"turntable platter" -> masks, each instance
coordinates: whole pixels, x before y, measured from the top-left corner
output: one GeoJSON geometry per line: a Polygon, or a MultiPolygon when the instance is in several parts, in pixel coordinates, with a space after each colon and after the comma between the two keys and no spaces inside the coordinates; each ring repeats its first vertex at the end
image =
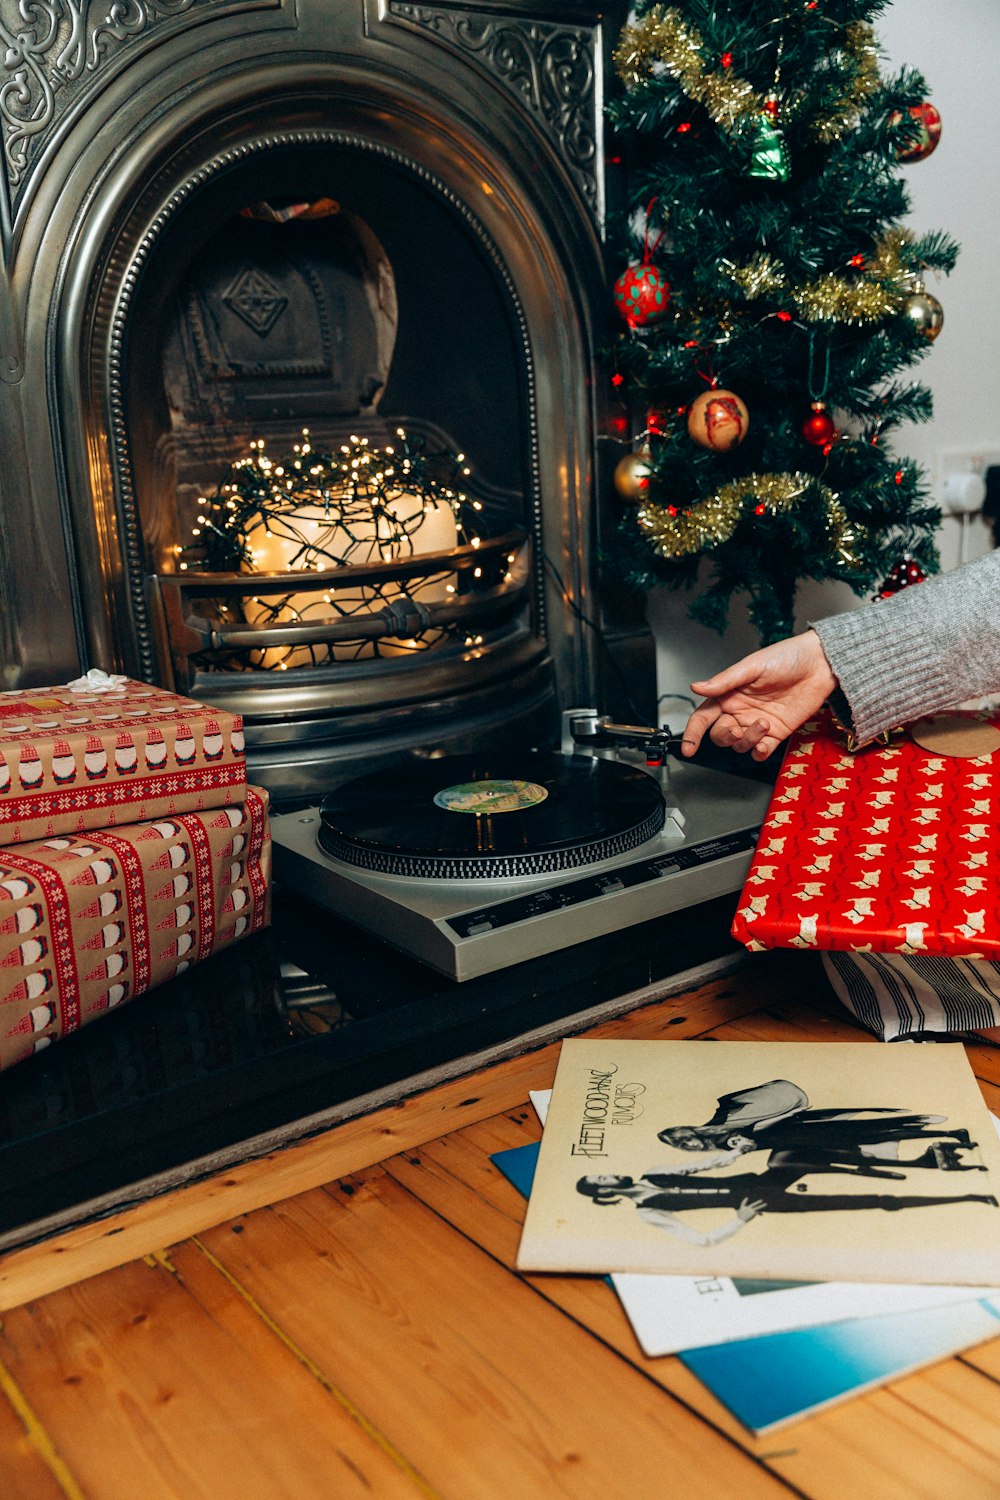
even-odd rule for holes
{"type": "Polygon", "coordinates": [[[665,822],[664,798],[654,778],[635,766],[589,756],[511,751],[439,758],[399,771],[380,772],[345,783],[321,803],[319,843],[327,854],[358,867],[391,875],[450,880],[508,879],[580,867],[628,853],[657,834],[665,822]]]}

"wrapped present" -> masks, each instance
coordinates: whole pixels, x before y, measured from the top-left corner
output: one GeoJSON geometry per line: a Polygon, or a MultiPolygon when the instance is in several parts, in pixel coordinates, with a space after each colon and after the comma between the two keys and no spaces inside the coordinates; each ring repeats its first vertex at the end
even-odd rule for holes
{"type": "Polygon", "coordinates": [[[8,1066],[139,994],[162,983],[248,933],[261,929],[269,919],[270,839],[267,792],[248,786],[242,804],[132,824],[87,835],[59,835],[16,848],[0,848],[0,1068],[8,1066]]]}
{"type": "Polygon", "coordinates": [[[192,811],[243,803],[246,780],[242,720],[237,716],[125,678],[92,672],[71,685],[0,695],[0,845],[20,844],[62,833],[78,833],[192,811]]]}
{"type": "MultiPolygon", "coordinates": [[[[851,754],[827,713],[801,729],[790,742],[739,901],[732,934],[752,950],[791,946],[835,951],[1000,959],[1000,752],[976,754],[939,753],[918,743],[907,730],[890,742],[851,754]]],[[[1000,717],[966,714],[970,728],[986,726],[1000,727],[1000,717]]]]}

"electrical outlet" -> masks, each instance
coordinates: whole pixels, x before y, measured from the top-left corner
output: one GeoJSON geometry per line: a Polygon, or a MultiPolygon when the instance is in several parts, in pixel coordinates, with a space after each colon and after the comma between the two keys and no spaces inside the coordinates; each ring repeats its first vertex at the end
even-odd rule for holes
{"type": "Polygon", "coordinates": [[[1000,464],[1000,450],[982,445],[981,447],[950,450],[940,454],[934,467],[933,481],[934,497],[946,515],[971,515],[980,512],[985,496],[985,475],[988,468],[1000,464]]]}
{"type": "Polygon", "coordinates": [[[946,475],[939,487],[937,498],[943,513],[947,515],[974,515],[982,510],[986,489],[984,471],[963,473],[959,472],[946,475]]]}

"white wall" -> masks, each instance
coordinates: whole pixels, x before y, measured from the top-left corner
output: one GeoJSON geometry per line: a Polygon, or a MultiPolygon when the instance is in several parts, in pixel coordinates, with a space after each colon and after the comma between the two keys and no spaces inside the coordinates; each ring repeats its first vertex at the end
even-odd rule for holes
{"type": "MultiPolygon", "coordinates": [[[[941,503],[944,472],[976,454],[1000,458],[1000,198],[992,162],[998,145],[995,110],[996,64],[1000,54],[1000,7],[995,0],[951,0],[945,5],[925,0],[895,0],[878,23],[878,34],[888,70],[911,64],[923,73],[944,125],[939,145],[931,157],[905,168],[915,230],[945,230],[963,247],[956,269],[949,277],[928,279],[928,289],[943,305],[946,324],[927,357],[912,369],[914,377],[929,385],[935,398],[932,422],[900,428],[895,450],[924,466],[935,499],[941,503]]],[[[733,607],[731,627],[723,638],[687,618],[690,595],[656,589],[649,599],[649,620],[657,639],[659,694],[686,692],[691,679],[710,674],[759,644],[741,606],[733,607]]],[[[843,584],[804,584],[799,591],[798,624],[863,603],[843,584]]],[[[961,558],[961,521],[947,517],[939,537],[943,568],[954,567],[961,558]]],[[[992,547],[991,531],[974,517],[964,540],[969,557],[992,547]]],[[[664,717],[681,717],[676,704],[663,702],[664,717]]]]}

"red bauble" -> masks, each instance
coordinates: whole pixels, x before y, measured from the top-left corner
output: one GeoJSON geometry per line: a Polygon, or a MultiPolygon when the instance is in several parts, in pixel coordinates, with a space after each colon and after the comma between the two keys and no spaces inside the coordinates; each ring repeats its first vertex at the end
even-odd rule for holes
{"type": "Polygon", "coordinates": [[[905,557],[892,567],[877,594],[872,597],[876,600],[887,598],[907,587],[926,580],[927,574],[913,558],[905,557]]]}
{"type": "Polygon", "coordinates": [[[667,314],[670,298],[670,285],[657,268],[651,264],[644,262],[628,268],[615,282],[613,292],[616,305],[621,315],[631,328],[650,325],[659,321],[667,314]]]}
{"type": "MultiPolygon", "coordinates": [[[[918,123],[920,130],[918,138],[909,146],[897,149],[897,159],[901,161],[919,161],[925,159],[935,150],[941,135],[942,123],[940,114],[936,107],[928,101],[923,102],[909,108],[908,113],[918,123]]],[[[891,123],[897,123],[901,117],[897,111],[890,116],[891,123]]]]}
{"type": "Polygon", "coordinates": [[[809,415],[802,423],[801,430],[803,438],[813,446],[824,447],[833,440],[836,431],[834,421],[822,402],[814,402],[809,415]]]}
{"type": "Polygon", "coordinates": [[[689,435],[698,445],[716,452],[726,452],[737,446],[745,438],[749,424],[747,408],[741,398],[732,391],[712,388],[704,392],[693,401],[689,409],[687,424],[689,435]]]}

